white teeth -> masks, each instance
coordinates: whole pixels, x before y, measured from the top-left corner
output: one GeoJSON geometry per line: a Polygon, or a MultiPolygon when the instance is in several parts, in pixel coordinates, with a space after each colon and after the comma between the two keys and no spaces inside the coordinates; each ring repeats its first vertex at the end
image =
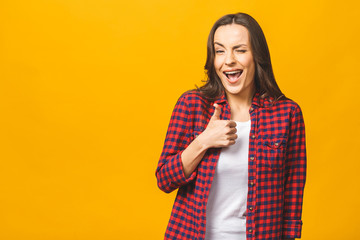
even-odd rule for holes
{"type": "Polygon", "coordinates": [[[240,70],[238,71],[237,71],[223,72],[226,74],[235,74],[241,72],[240,70]]]}

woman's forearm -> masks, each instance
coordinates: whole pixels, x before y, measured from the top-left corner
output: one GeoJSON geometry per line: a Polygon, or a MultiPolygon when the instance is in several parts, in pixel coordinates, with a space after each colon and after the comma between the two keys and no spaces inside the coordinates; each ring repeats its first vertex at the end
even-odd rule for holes
{"type": "Polygon", "coordinates": [[[196,168],[205,154],[208,148],[203,140],[203,135],[201,134],[196,138],[194,139],[182,153],[181,157],[184,173],[187,179],[196,168]]]}

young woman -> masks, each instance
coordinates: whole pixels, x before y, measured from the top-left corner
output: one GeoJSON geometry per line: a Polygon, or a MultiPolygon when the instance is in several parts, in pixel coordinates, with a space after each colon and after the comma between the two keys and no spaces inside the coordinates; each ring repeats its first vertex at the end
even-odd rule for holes
{"type": "Polygon", "coordinates": [[[164,239],[182,239],[233,240],[237,239],[270,240],[292,239],[301,237],[302,220],[301,220],[303,196],[306,174],[305,128],[301,109],[298,104],[286,97],[280,90],[274,78],[268,47],[263,33],[257,22],[249,15],[242,13],[225,15],[215,23],[208,36],[206,69],[208,78],[204,86],[183,93],[178,100],[172,114],[163,149],[156,171],[158,187],[166,193],[178,190],[164,239]]]}

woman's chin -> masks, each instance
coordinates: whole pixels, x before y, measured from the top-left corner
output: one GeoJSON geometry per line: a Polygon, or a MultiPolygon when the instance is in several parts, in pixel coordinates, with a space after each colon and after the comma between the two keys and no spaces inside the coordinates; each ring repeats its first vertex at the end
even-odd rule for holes
{"type": "Polygon", "coordinates": [[[234,95],[238,95],[242,93],[242,89],[226,89],[226,92],[229,94],[234,95]]]}
{"type": "Polygon", "coordinates": [[[239,84],[235,85],[237,86],[225,85],[225,87],[226,91],[231,94],[235,95],[240,93],[243,92],[244,88],[244,87],[241,83],[239,84]]]}

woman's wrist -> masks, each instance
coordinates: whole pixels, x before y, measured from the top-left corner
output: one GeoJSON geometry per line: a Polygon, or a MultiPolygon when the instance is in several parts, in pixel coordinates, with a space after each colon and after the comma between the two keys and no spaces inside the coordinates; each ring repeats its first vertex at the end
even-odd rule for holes
{"type": "Polygon", "coordinates": [[[206,135],[205,136],[203,131],[202,133],[197,136],[194,140],[195,141],[196,141],[199,146],[200,146],[201,150],[206,150],[211,147],[207,140],[206,135]]]}

